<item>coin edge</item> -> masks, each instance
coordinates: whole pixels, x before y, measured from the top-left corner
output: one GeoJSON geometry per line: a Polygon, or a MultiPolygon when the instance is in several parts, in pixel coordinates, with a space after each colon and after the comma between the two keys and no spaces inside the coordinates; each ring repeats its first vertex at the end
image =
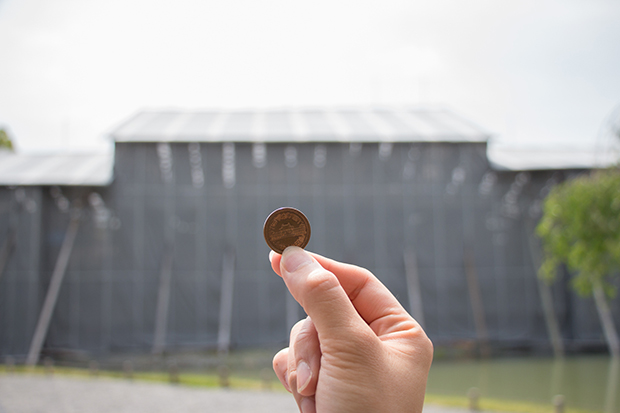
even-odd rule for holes
{"type": "Polygon", "coordinates": [[[309,220],[305,214],[300,210],[296,208],[292,207],[281,207],[272,211],[268,216],[265,221],[263,225],[263,234],[265,241],[271,250],[279,254],[282,254],[284,250],[280,250],[279,248],[274,248],[273,243],[270,243],[267,234],[268,223],[270,219],[277,213],[283,210],[290,210],[297,214],[305,223],[308,229],[304,244],[300,248],[304,249],[308,244],[311,237],[311,228],[309,220]]]}

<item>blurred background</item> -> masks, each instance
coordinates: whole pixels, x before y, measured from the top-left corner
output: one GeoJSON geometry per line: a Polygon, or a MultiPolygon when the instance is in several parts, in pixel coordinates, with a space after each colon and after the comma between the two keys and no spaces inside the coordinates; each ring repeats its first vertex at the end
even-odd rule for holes
{"type": "MultiPolygon", "coordinates": [[[[620,3],[609,0],[579,1],[299,1],[80,1],[0,0],[0,129],[0,326],[0,357],[18,364],[38,364],[45,358],[69,365],[86,365],[93,360],[118,370],[126,359],[145,369],[163,365],[172,356],[188,369],[235,363],[240,353],[246,370],[268,367],[274,350],[287,344],[289,327],[305,315],[270,269],[261,224],[277,206],[294,206],[307,214],[313,230],[308,250],[371,269],[425,328],[437,349],[428,392],[459,395],[473,385],[496,397],[543,400],[559,392],[570,393],[571,402],[584,408],[615,411],[619,367],[607,357],[609,345],[594,300],[576,295],[564,268],[552,286],[536,277],[543,255],[534,230],[542,214],[542,202],[554,186],[591,170],[616,165],[620,157],[620,3]],[[544,377],[534,391],[529,386],[533,376],[544,377]],[[515,378],[503,387],[495,375],[515,378]],[[598,379],[584,380],[584,369],[598,379]]],[[[612,298],[608,306],[618,328],[620,302],[612,298]]]]}

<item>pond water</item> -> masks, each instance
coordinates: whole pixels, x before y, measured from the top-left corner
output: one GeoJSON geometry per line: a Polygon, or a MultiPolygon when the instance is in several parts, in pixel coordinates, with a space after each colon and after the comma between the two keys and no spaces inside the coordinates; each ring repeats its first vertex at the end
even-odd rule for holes
{"type": "Polygon", "coordinates": [[[523,358],[457,361],[439,360],[434,362],[430,372],[426,393],[459,396],[465,396],[470,388],[475,387],[479,389],[482,397],[549,404],[554,396],[560,394],[565,395],[566,408],[577,408],[610,413],[620,413],[620,361],[601,356],[590,356],[586,357],[571,357],[563,359],[535,358],[523,358]]]}

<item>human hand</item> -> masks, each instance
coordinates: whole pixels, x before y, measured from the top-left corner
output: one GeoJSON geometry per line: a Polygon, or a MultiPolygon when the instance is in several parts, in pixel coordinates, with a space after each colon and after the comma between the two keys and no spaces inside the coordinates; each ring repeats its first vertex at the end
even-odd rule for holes
{"type": "Polygon", "coordinates": [[[283,278],[293,296],[302,306],[309,316],[292,327],[289,346],[275,355],[273,361],[274,370],[285,388],[293,394],[302,413],[363,412],[383,413],[422,412],[427,378],[433,352],[432,344],[420,326],[404,309],[384,285],[370,272],[362,268],[328,259],[316,254],[311,254],[298,247],[288,247],[281,255],[271,252],[269,256],[273,270],[283,278]]]}

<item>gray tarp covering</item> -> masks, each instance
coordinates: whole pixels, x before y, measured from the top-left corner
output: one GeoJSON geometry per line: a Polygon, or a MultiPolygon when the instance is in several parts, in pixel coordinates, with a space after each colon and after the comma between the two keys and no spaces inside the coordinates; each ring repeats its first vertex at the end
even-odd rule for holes
{"type": "MultiPolygon", "coordinates": [[[[295,206],[306,213],[312,226],[312,238],[307,249],[371,269],[407,308],[414,312],[412,286],[405,264],[405,251],[413,251],[419,279],[422,315],[428,334],[437,343],[471,343],[477,336],[466,269],[477,277],[486,326],[491,344],[533,348],[549,348],[535,272],[536,241],[532,231],[540,212],[540,201],[552,185],[571,175],[571,171],[497,172],[490,169],[484,141],[339,142],[335,140],[288,143],[255,143],[242,139],[238,142],[133,142],[126,138],[116,144],[114,183],[107,187],[64,187],[0,188],[0,243],[13,231],[18,235],[0,282],[0,354],[25,355],[69,220],[69,203],[82,198],[82,221],[44,348],[69,349],[104,353],[119,350],[150,351],[154,340],[159,287],[168,254],[172,254],[168,313],[164,343],[167,349],[183,347],[210,348],[218,345],[224,258],[234,252],[234,276],[230,343],[234,346],[269,346],[286,342],[291,323],[304,315],[301,307],[292,304],[281,280],[269,269],[267,246],[262,238],[262,225],[269,212],[280,206],[295,206]]],[[[580,346],[604,342],[593,303],[573,296],[564,278],[553,290],[557,316],[566,343],[580,346]]],[[[619,314],[618,302],[611,303],[615,315],[619,314]]]]}

